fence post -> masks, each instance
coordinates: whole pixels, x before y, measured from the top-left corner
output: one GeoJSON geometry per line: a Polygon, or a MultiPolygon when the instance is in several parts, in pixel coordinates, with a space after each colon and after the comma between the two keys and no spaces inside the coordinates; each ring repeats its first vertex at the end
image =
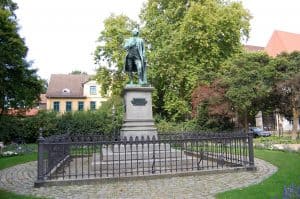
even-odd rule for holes
{"type": "Polygon", "coordinates": [[[254,166],[254,156],[253,141],[253,133],[248,133],[248,140],[249,156],[249,164],[250,166],[254,166]]]}
{"type": "Polygon", "coordinates": [[[45,139],[42,134],[42,128],[40,128],[40,132],[38,140],[38,161],[37,176],[37,180],[39,181],[43,181],[44,179],[44,156],[43,158],[44,154],[44,143],[45,139]]]}

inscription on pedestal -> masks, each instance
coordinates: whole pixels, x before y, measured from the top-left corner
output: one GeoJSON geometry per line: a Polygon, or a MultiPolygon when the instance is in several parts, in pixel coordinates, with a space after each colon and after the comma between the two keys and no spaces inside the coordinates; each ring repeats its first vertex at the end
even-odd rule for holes
{"type": "Polygon", "coordinates": [[[124,136],[128,137],[132,136],[134,139],[137,135],[140,139],[142,136],[147,137],[147,136],[152,137],[154,136],[157,137],[157,130],[154,124],[152,109],[152,91],[155,90],[151,87],[143,87],[137,86],[139,87],[126,87],[124,90],[124,100],[126,108],[124,118],[124,122],[122,126],[120,134],[123,139],[124,136]]]}
{"type": "Polygon", "coordinates": [[[144,106],[148,103],[147,102],[145,98],[132,98],[134,99],[130,102],[135,106],[144,106]]]}

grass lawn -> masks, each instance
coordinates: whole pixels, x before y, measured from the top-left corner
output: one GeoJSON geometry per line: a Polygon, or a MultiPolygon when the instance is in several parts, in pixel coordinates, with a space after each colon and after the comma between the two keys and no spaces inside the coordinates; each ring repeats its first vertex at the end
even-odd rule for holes
{"type": "MultiPolygon", "coordinates": [[[[4,157],[0,158],[0,170],[13,166],[19,164],[25,163],[31,161],[33,161],[37,159],[37,153],[31,153],[33,154],[28,154],[24,155],[9,157],[4,157]]],[[[0,199],[37,199],[37,197],[20,195],[14,194],[14,193],[3,190],[0,189],[0,199]]]]}
{"type": "Polygon", "coordinates": [[[278,167],[278,172],[266,180],[256,185],[250,186],[246,188],[234,190],[218,194],[217,198],[221,199],[222,198],[231,199],[238,198],[236,199],[244,198],[242,199],[250,198],[261,199],[268,198],[266,199],[278,198],[282,198],[283,191],[285,186],[289,186],[292,184],[300,185],[300,153],[296,153],[277,151],[259,150],[255,150],[255,157],[265,160],[269,162],[278,167]]]}
{"type": "Polygon", "coordinates": [[[0,189],[0,199],[38,199],[37,197],[29,196],[14,194],[14,193],[3,190],[0,189]]]}
{"type": "Polygon", "coordinates": [[[37,153],[31,153],[33,154],[19,155],[20,156],[4,157],[0,158],[0,170],[10,167],[15,165],[24,163],[37,160],[37,153]]]}
{"type": "Polygon", "coordinates": [[[300,144],[300,139],[293,140],[290,135],[285,135],[280,137],[273,135],[269,137],[258,137],[252,140],[256,144],[263,144],[267,145],[276,144],[300,144]]]}

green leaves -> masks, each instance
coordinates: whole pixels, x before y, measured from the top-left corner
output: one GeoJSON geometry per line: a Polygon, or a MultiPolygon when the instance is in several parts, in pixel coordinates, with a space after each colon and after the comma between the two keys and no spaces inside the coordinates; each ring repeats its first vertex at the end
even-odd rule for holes
{"type": "Polygon", "coordinates": [[[244,127],[247,131],[248,121],[249,117],[253,118],[259,110],[266,110],[268,99],[271,93],[274,82],[274,78],[275,71],[273,67],[269,64],[271,59],[267,54],[260,52],[252,53],[254,52],[245,52],[238,54],[234,57],[226,62],[221,68],[219,77],[220,77],[222,82],[227,86],[227,89],[225,95],[232,105],[234,109],[239,115],[239,121],[243,120],[244,127]]]}
{"type": "Polygon", "coordinates": [[[17,21],[14,12],[17,7],[17,5],[10,0],[0,1],[0,105],[1,115],[7,108],[27,108],[33,106],[39,98],[39,96],[43,89],[43,81],[35,75],[37,71],[30,68],[32,63],[26,61],[27,49],[23,40],[18,33],[17,21]]]}
{"type": "Polygon", "coordinates": [[[143,10],[141,16],[144,24],[143,31],[147,42],[151,44],[151,50],[148,54],[149,70],[149,77],[150,81],[157,90],[157,94],[154,100],[156,112],[163,112],[165,117],[174,121],[178,121],[186,119],[190,112],[191,93],[199,82],[210,82],[215,78],[218,71],[223,62],[237,52],[241,51],[241,46],[240,42],[241,38],[248,36],[250,14],[238,3],[224,3],[214,0],[198,1],[150,0],[143,10]]]}
{"type": "MultiPolygon", "coordinates": [[[[210,82],[214,80],[223,62],[241,50],[241,38],[248,37],[249,29],[249,22],[250,16],[240,3],[211,0],[200,1],[196,0],[189,1],[167,0],[149,0],[141,12],[141,36],[150,47],[146,52],[148,69],[148,76],[149,82],[153,85],[156,90],[154,96],[154,108],[155,112],[160,114],[167,119],[174,121],[181,121],[188,118],[191,110],[191,94],[195,87],[201,82],[210,82]]],[[[95,59],[102,67],[106,67],[111,72],[105,72],[101,69],[97,75],[100,82],[110,84],[114,95],[119,93],[128,77],[121,73],[124,64],[125,52],[122,47],[125,38],[129,37],[130,31],[137,24],[124,16],[117,16],[113,15],[105,21],[105,30],[101,32],[99,39],[99,45],[95,52],[95,59]],[[111,71],[111,65],[115,70],[111,71]]]]}
{"type": "Polygon", "coordinates": [[[102,86],[103,92],[102,94],[107,94],[108,89],[111,89],[113,95],[120,95],[122,90],[119,88],[123,87],[126,83],[127,78],[123,72],[123,68],[125,59],[126,52],[123,48],[123,44],[125,39],[129,37],[132,29],[137,26],[137,23],[131,20],[127,17],[123,15],[115,16],[117,15],[112,15],[104,21],[104,30],[100,34],[98,40],[99,44],[96,49],[94,53],[94,57],[95,61],[99,64],[99,69],[97,70],[96,79],[102,86]]]}
{"type": "Polygon", "coordinates": [[[272,83],[270,80],[272,76],[272,67],[268,66],[269,58],[266,54],[262,53],[248,53],[244,52],[226,63],[222,69],[223,75],[222,73],[223,81],[228,85],[228,89],[226,95],[232,102],[236,110],[240,112],[247,112],[254,109],[258,111],[261,107],[255,107],[253,103],[256,100],[268,96],[271,90],[272,83]]]}
{"type": "Polygon", "coordinates": [[[64,134],[68,132],[72,134],[91,134],[95,133],[102,134],[113,135],[114,132],[118,132],[121,127],[123,120],[123,106],[121,98],[114,98],[103,103],[100,108],[94,111],[85,111],[69,112],[62,115],[56,112],[44,111],[40,111],[37,115],[30,117],[22,117],[3,115],[0,121],[0,141],[9,142],[19,139],[23,140],[27,143],[35,143],[39,135],[39,129],[42,128],[44,137],[56,134],[64,134]],[[113,105],[115,108],[115,113],[113,116],[112,109],[113,105]]]}
{"type": "MultiPolygon", "coordinates": [[[[271,63],[276,71],[275,77],[276,81],[273,90],[273,96],[277,98],[275,105],[278,111],[282,114],[287,118],[291,120],[298,121],[299,114],[300,92],[300,52],[293,52],[291,53],[283,53],[277,56],[271,63]]],[[[294,136],[298,130],[298,122],[293,122],[293,130],[294,136]]]]}

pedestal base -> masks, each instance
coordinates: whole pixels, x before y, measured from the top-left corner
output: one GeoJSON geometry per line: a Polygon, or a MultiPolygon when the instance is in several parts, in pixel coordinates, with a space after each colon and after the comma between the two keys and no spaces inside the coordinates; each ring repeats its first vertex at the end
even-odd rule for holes
{"type": "Polygon", "coordinates": [[[151,139],[153,136],[157,137],[157,129],[155,128],[152,110],[152,93],[154,89],[153,87],[129,86],[131,87],[125,87],[124,91],[125,111],[124,123],[123,123],[120,134],[121,138],[127,137],[129,140],[129,137],[139,137],[139,140],[142,136],[146,139],[148,135],[151,139]]]}
{"type": "Polygon", "coordinates": [[[147,139],[147,136],[149,136],[151,140],[154,135],[157,139],[157,130],[154,124],[154,121],[152,120],[124,120],[120,134],[121,138],[123,138],[126,136],[128,139],[131,135],[133,138],[138,137],[139,137],[139,141],[143,135],[144,139],[147,139]]]}

